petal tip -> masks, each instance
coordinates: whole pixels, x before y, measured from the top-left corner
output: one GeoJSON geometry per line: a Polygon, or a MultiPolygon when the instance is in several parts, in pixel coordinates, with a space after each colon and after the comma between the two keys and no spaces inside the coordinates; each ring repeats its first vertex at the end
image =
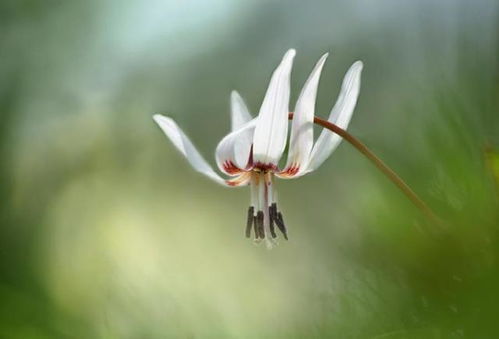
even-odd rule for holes
{"type": "Polygon", "coordinates": [[[294,49],[289,49],[285,54],[283,58],[283,60],[287,60],[292,61],[294,58],[296,54],[296,50],[294,49]]]}
{"type": "Polygon", "coordinates": [[[315,68],[318,69],[322,70],[323,65],[324,67],[325,62],[329,55],[329,53],[324,53],[326,54],[323,54],[316,64],[315,68]]]}
{"type": "Polygon", "coordinates": [[[359,60],[355,62],[354,62],[352,66],[352,68],[358,69],[360,72],[363,68],[363,62],[359,60]]]}
{"type": "Polygon", "coordinates": [[[164,115],[158,114],[154,114],[152,117],[155,122],[159,123],[159,121],[167,117],[162,116],[164,115]]]}
{"type": "Polygon", "coordinates": [[[153,120],[157,123],[159,124],[164,123],[172,123],[173,121],[172,119],[161,114],[154,114],[153,116],[153,120]]]}
{"type": "Polygon", "coordinates": [[[236,90],[232,90],[230,94],[231,100],[236,100],[242,97],[240,95],[236,90]]]}

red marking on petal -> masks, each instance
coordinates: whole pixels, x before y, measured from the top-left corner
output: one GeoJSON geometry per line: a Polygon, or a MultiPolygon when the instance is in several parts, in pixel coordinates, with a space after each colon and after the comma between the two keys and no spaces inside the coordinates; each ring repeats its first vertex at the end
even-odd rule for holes
{"type": "Polygon", "coordinates": [[[300,168],[301,167],[297,164],[295,163],[293,164],[280,173],[278,173],[282,176],[287,176],[291,177],[296,175],[298,172],[300,168]]]}
{"type": "Polygon", "coordinates": [[[228,160],[223,163],[223,168],[226,173],[230,175],[238,174],[242,172],[243,171],[232,162],[233,161],[228,160]]]}

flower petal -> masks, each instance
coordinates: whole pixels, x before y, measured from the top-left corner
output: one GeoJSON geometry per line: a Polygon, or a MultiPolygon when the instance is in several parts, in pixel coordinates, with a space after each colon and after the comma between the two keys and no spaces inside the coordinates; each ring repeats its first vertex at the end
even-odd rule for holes
{"type": "Polygon", "coordinates": [[[284,150],[286,144],[288,124],[289,101],[290,91],[290,76],[293,60],[296,53],[294,49],[290,49],[284,56],[280,64],[274,72],[259,112],[258,120],[253,139],[253,154],[255,163],[259,163],[263,165],[272,165],[276,166],[284,150]]]}
{"type": "Polygon", "coordinates": [[[313,123],[315,111],[315,105],[318,85],[322,69],[328,55],[327,53],[320,58],[315,66],[305,84],[297,101],[294,112],[294,116],[292,122],[287,163],[284,171],[279,174],[280,177],[287,178],[296,177],[302,175],[305,171],[313,144],[313,123]]]}
{"type": "Polygon", "coordinates": [[[227,185],[224,179],[219,176],[199,153],[189,139],[172,119],[158,114],[153,115],[154,121],[158,124],[165,134],[179,151],[183,154],[194,169],[199,172],[205,175],[216,182],[223,185],[227,185]]]}
{"type": "MultiPolygon", "coordinates": [[[[252,120],[252,118],[244,101],[240,95],[236,91],[232,91],[231,96],[231,131],[236,131],[252,120]]],[[[236,163],[244,167],[246,167],[249,156],[248,152],[250,151],[253,140],[253,129],[247,129],[246,131],[241,133],[239,137],[235,141],[234,146],[234,151],[236,163]]]]}
{"type": "Polygon", "coordinates": [[[231,91],[231,131],[238,130],[240,128],[252,119],[251,115],[244,101],[237,91],[231,91]]]}
{"type": "Polygon", "coordinates": [[[217,146],[215,156],[217,164],[220,170],[228,175],[233,176],[239,175],[250,165],[251,159],[251,144],[245,144],[247,148],[244,148],[244,138],[248,133],[251,137],[254,132],[257,120],[253,119],[237,130],[230,133],[221,140],[217,146]]]}
{"type": "Polygon", "coordinates": [[[251,172],[243,172],[236,177],[232,179],[226,181],[227,185],[234,187],[235,186],[242,186],[249,185],[251,180],[251,176],[252,176],[251,172]]]}
{"type": "MultiPolygon", "coordinates": [[[[347,129],[349,123],[353,113],[357,100],[360,88],[360,81],[363,65],[361,61],[357,61],[350,67],[345,76],[339,96],[329,116],[328,120],[343,129],[347,129]]],[[[307,172],[317,169],[329,156],[341,142],[340,136],[324,128],[320,135],[311,152],[310,161],[308,165],[307,172]]]]}

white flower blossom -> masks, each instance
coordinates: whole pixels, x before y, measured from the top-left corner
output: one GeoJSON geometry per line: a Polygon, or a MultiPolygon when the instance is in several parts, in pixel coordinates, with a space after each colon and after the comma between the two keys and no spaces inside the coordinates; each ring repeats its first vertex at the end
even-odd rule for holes
{"type": "MultiPolygon", "coordinates": [[[[188,138],[172,119],[158,114],[153,117],[169,139],[186,158],[195,170],[205,175],[218,183],[230,187],[250,185],[251,191],[251,203],[248,213],[246,236],[251,237],[252,230],[257,243],[264,239],[269,247],[276,242],[277,235],[275,230],[276,226],[287,240],[287,232],[282,215],[277,206],[277,196],[274,184],[274,177],[286,179],[296,178],[315,170],[328,158],[341,141],[341,136],[324,129],[314,145],[313,126],[317,89],[322,68],[328,54],[323,55],[316,64],[305,84],[295,106],[289,141],[287,162],[283,169],[279,168],[279,161],[285,149],[288,135],[288,123],[290,88],[290,77],[295,50],[290,48],[273,74],[257,117],[253,118],[243,100],[235,90],[231,94],[231,132],[220,141],[216,149],[215,157],[219,170],[232,178],[224,179],[213,169],[199,153],[188,138]]],[[[350,68],[345,75],[339,96],[327,120],[345,130],[348,126],[359,94],[362,62],[357,61],[350,68]]]]}

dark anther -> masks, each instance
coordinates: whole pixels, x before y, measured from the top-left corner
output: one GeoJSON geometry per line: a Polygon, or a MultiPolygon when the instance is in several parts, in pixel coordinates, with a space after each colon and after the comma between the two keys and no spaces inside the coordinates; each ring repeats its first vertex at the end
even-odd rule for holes
{"type": "MultiPolygon", "coordinates": [[[[273,209],[272,204],[269,208],[270,229],[270,231],[272,238],[276,238],[277,236],[275,232],[274,224],[273,209]]],[[[275,205],[274,203],[273,205],[275,205]]]]}
{"type": "Polygon", "coordinates": [[[269,213],[272,220],[273,219],[277,218],[277,206],[275,202],[273,203],[272,203],[269,209],[269,213]]]}
{"type": "Polygon", "coordinates": [[[275,220],[277,226],[282,233],[285,239],[288,240],[287,233],[287,232],[281,212],[278,212],[276,217],[275,220]]]}
{"type": "MultiPolygon", "coordinates": [[[[269,208],[269,212],[271,223],[271,233],[274,229],[273,224],[274,222],[282,233],[285,239],[288,240],[287,233],[287,232],[281,212],[278,212],[276,203],[272,203],[270,207],[269,208]]],[[[275,230],[272,234],[273,237],[275,237],[275,230]]]]}
{"type": "Polygon", "coordinates": [[[252,217],[254,230],[255,235],[255,239],[258,239],[259,238],[259,234],[257,220],[257,216],[255,215],[253,215],[253,219],[252,217]]]}
{"type": "Polygon", "coordinates": [[[259,238],[263,239],[265,238],[264,225],[264,215],[263,211],[258,211],[257,216],[257,227],[259,238]]]}
{"type": "Polygon", "coordinates": [[[251,205],[248,209],[247,218],[247,222],[245,234],[246,238],[249,238],[251,235],[251,230],[253,223],[254,207],[252,206],[251,205]]]}

